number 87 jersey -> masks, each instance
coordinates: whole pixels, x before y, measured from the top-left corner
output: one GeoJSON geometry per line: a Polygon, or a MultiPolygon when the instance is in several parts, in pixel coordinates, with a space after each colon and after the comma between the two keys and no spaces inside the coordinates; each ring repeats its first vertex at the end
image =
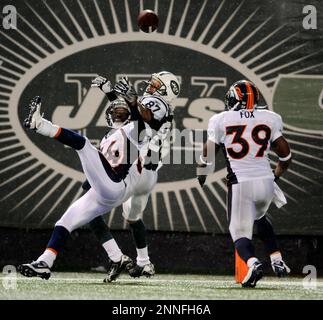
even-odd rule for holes
{"type": "Polygon", "coordinates": [[[222,146],[227,162],[229,183],[234,183],[262,178],[274,178],[269,162],[268,153],[271,143],[282,135],[282,120],[280,116],[274,112],[266,110],[255,109],[250,111],[244,110],[235,111],[233,110],[225,111],[210,118],[208,126],[208,139],[217,144],[222,146]]]}

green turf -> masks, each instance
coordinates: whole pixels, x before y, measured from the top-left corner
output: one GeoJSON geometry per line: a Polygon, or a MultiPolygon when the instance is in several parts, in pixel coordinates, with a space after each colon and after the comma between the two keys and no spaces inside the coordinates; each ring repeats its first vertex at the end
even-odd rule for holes
{"type": "Polygon", "coordinates": [[[281,279],[270,277],[263,278],[258,284],[256,289],[244,289],[235,283],[232,277],[227,276],[193,275],[188,274],[184,275],[157,275],[150,279],[145,278],[133,279],[126,275],[122,275],[117,281],[109,284],[103,283],[104,273],[54,273],[48,281],[37,278],[27,278],[17,275],[17,289],[5,289],[3,285],[7,279],[0,275],[0,299],[32,299],[39,300],[44,299],[48,300],[61,299],[98,299],[121,300],[155,299],[158,300],[173,299],[178,300],[196,300],[205,299],[209,300],[230,299],[238,300],[245,299],[259,299],[264,300],[268,299],[272,300],[281,299],[323,299],[323,279],[318,280],[316,289],[304,289],[301,278],[295,278],[281,279]]]}

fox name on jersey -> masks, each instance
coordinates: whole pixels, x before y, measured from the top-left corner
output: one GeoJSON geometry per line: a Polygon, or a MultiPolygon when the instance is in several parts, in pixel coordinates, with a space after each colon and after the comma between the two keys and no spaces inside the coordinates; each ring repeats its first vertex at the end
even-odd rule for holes
{"type": "Polygon", "coordinates": [[[254,109],[250,111],[244,110],[235,111],[231,110],[217,114],[210,118],[208,128],[208,139],[219,145],[221,145],[225,154],[227,161],[229,183],[234,183],[266,177],[273,178],[273,176],[268,157],[268,153],[271,143],[282,135],[282,120],[280,116],[273,111],[254,109]]]}

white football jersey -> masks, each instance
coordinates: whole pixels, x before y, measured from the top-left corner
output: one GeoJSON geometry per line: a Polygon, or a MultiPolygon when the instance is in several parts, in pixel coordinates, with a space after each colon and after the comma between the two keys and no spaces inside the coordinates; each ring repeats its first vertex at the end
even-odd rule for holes
{"type": "MultiPolygon", "coordinates": [[[[173,111],[171,105],[166,102],[161,96],[155,95],[148,95],[142,97],[140,102],[148,109],[152,112],[154,118],[162,123],[157,132],[152,132],[148,134],[150,140],[148,145],[148,149],[152,150],[154,152],[160,152],[162,158],[163,155],[163,149],[166,150],[165,145],[168,145],[165,142],[169,135],[172,127],[172,121],[173,111]]],[[[162,161],[159,161],[158,170],[162,167],[162,161]]],[[[148,127],[148,125],[145,126],[148,127]]]]}
{"type": "Polygon", "coordinates": [[[272,111],[255,109],[251,111],[242,110],[238,111],[225,111],[215,115],[210,118],[208,126],[208,139],[219,145],[223,146],[227,160],[229,182],[239,182],[263,178],[274,178],[270,165],[268,155],[270,144],[282,135],[282,128],[283,126],[281,116],[272,111]]]}
{"type": "Polygon", "coordinates": [[[152,112],[155,119],[160,121],[161,120],[165,117],[166,117],[172,114],[172,110],[170,106],[162,97],[155,95],[146,95],[148,96],[143,96],[140,101],[144,106],[152,112]]]}
{"type": "MultiPolygon", "coordinates": [[[[136,130],[135,122],[132,121],[118,129],[112,130],[106,135],[103,138],[100,143],[100,150],[109,160],[110,164],[114,167],[120,164],[124,159],[123,154],[125,150],[125,138],[131,141],[133,145],[137,147],[141,156],[143,157],[147,156],[148,148],[157,153],[163,146],[164,142],[171,130],[171,121],[166,121],[162,124],[157,132],[152,130],[149,125],[145,123],[146,134],[140,142],[138,142],[138,133],[136,130]],[[118,154],[118,158],[113,159],[111,163],[111,154],[113,155],[118,154]]],[[[146,108],[151,110],[155,119],[159,121],[172,115],[172,110],[169,104],[159,96],[151,95],[142,97],[141,102],[146,108]]],[[[161,160],[158,166],[158,170],[162,165],[161,160]]]]}
{"type": "Polygon", "coordinates": [[[125,164],[129,158],[129,154],[126,158],[125,152],[130,151],[127,148],[127,139],[131,142],[134,147],[130,152],[134,153],[130,155],[130,159],[134,160],[136,158],[137,152],[136,150],[139,150],[139,155],[144,156],[146,155],[149,141],[150,138],[149,135],[145,136],[143,140],[139,142],[137,138],[138,134],[137,129],[133,122],[131,122],[115,130],[111,130],[108,134],[103,137],[100,143],[100,150],[102,153],[108,160],[111,166],[115,167],[122,163],[125,164]]]}

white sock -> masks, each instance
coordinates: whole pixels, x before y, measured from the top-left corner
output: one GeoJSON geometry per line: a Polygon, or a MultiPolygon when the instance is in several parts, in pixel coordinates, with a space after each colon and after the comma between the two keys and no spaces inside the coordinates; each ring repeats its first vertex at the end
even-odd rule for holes
{"type": "Polygon", "coordinates": [[[40,261],[44,261],[48,266],[50,268],[52,267],[57,256],[52,250],[48,249],[46,249],[42,255],[37,259],[38,263],[40,261]]]}
{"type": "Polygon", "coordinates": [[[250,258],[249,258],[247,262],[248,267],[251,268],[255,262],[258,262],[258,259],[254,257],[250,258]]]}
{"type": "Polygon", "coordinates": [[[150,263],[150,260],[148,254],[148,248],[147,246],[144,248],[138,249],[138,248],[136,249],[137,253],[137,260],[136,258],[137,264],[138,266],[143,267],[145,265],[150,263]]]}
{"type": "Polygon", "coordinates": [[[43,118],[41,122],[38,124],[36,132],[45,136],[49,136],[49,137],[53,138],[59,133],[60,129],[60,127],[51,123],[50,121],[43,118]]]}
{"type": "Polygon", "coordinates": [[[107,253],[110,259],[114,262],[118,262],[120,261],[123,254],[119,247],[114,239],[111,239],[106,242],[102,244],[103,247],[107,253]]]}
{"type": "Polygon", "coordinates": [[[270,255],[270,258],[272,263],[282,261],[282,256],[280,252],[278,251],[274,252],[274,253],[270,255]]]}

